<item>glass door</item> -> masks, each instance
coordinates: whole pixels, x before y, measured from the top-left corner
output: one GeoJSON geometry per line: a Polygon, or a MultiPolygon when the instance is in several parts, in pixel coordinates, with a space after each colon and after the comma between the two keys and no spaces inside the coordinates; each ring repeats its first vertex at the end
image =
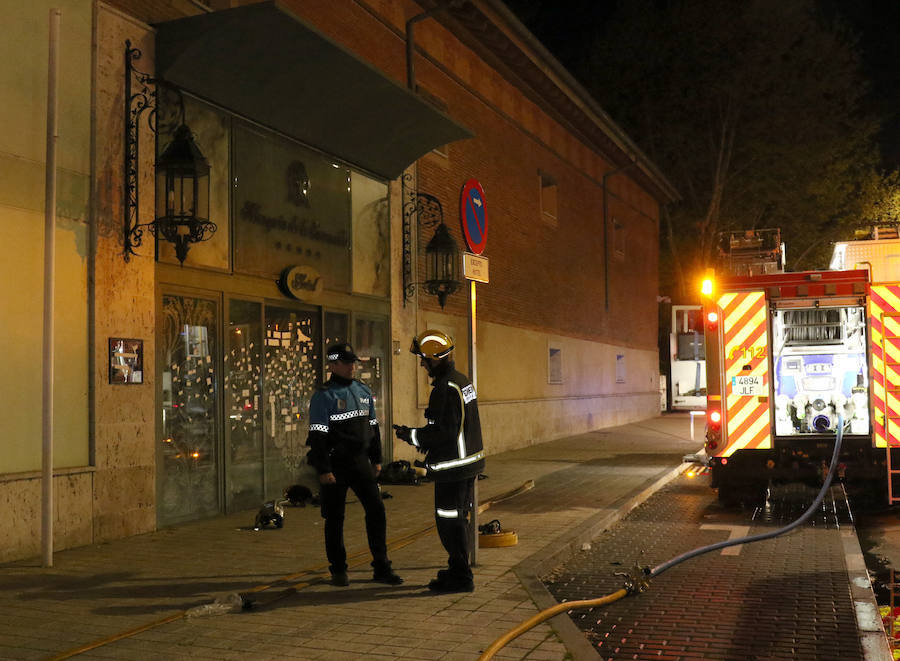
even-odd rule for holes
{"type": "Polygon", "coordinates": [[[261,384],[262,330],[262,306],[260,302],[232,299],[228,303],[228,331],[225,336],[225,408],[227,417],[225,421],[226,437],[225,489],[226,511],[230,512],[259,506],[265,499],[265,483],[261,384]]]}
{"type": "Polygon", "coordinates": [[[265,312],[264,385],[263,398],[263,444],[266,487],[266,498],[280,497],[285,488],[297,482],[305,461],[309,402],[322,375],[321,343],[322,333],[320,311],[266,305],[265,312]]]}
{"type": "Polygon", "coordinates": [[[162,316],[158,350],[161,369],[162,436],[158,445],[158,520],[162,526],[217,514],[220,510],[218,480],[219,469],[218,434],[217,376],[218,300],[188,295],[164,294],[162,298],[162,316]]]}
{"type": "Polygon", "coordinates": [[[386,320],[354,316],[354,348],[360,359],[354,376],[369,387],[375,397],[376,413],[382,436],[383,459],[386,464],[392,460],[392,443],[393,435],[387,425],[386,413],[387,409],[386,388],[388,381],[387,369],[388,325],[386,320]]]}

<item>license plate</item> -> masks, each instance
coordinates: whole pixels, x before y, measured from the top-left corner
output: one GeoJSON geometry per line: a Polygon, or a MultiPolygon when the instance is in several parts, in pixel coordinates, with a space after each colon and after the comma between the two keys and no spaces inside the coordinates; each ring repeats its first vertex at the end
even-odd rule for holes
{"type": "Polygon", "coordinates": [[[763,395],[763,385],[762,376],[759,375],[755,376],[743,375],[745,376],[732,376],[732,394],[740,396],[758,396],[763,395]]]}

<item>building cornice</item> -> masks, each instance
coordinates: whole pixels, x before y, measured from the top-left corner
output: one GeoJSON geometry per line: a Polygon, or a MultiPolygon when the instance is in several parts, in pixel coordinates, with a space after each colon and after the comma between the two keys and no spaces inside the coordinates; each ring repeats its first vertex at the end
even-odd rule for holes
{"type": "Polygon", "coordinates": [[[680,200],[679,193],[658,168],[600,106],[590,94],[549,52],[500,0],[416,0],[426,11],[442,5],[445,9],[435,13],[434,18],[448,29],[463,43],[587,145],[609,162],[614,171],[629,167],[628,174],[642,184],[662,203],[680,200]]]}

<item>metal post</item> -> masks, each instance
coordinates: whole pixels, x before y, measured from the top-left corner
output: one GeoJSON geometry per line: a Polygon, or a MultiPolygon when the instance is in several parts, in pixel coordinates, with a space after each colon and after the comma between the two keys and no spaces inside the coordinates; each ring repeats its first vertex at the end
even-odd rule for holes
{"type": "Polygon", "coordinates": [[[55,294],[54,289],[55,236],[56,214],[56,170],[57,110],[58,46],[60,26],[61,10],[53,7],[49,15],[49,47],[46,156],[44,252],[43,324],[42,445],[42,565],[50,568],[53,564],[53,439],[54,323],[53,311],[55,294]]]}
{"type": "MultiPolygon", "coordinates": [[[[477,345],[476,326],[476,281],[470,280],[469,329],[469,368],[470,378],[477,395],[477,360],[476,349],[477,345]]],[[[472,509],[470,519],[469,534],[471,553],[471,566],[477,566],[478,561],[478,479],[476,475],[473,483],[472,496],[472,509]]]]}

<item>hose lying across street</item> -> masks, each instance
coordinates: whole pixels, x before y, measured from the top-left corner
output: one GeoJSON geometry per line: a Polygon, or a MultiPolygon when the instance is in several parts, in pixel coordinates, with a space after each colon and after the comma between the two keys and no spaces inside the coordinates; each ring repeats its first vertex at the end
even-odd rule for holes
{"type": "Polygon", "coordinates": [[[781,535],[803,524],[818,508],[830,487],[840,454],[843,432],[843,416],[838,415],[835,445],[830,465],[822,487],[816,498],[810,506],[798,519],[783,527],[770,532],[728,540],[697,548],[693,550],[679,555],[651,569],[645,568],[626,578],[624,587],[614,592],[599,598],[564,602],[544,610],[504,634],[490,645],[479,657],[479,661],[486,661],[494,657],[497,652],[510,642],[539,624],[563,612],[597,607],[612,603],[628,595],[645,591],[649,585],[649,581],[674,566],[694,557],[716,550],[736,545],[760,541],[781,535]]]}

